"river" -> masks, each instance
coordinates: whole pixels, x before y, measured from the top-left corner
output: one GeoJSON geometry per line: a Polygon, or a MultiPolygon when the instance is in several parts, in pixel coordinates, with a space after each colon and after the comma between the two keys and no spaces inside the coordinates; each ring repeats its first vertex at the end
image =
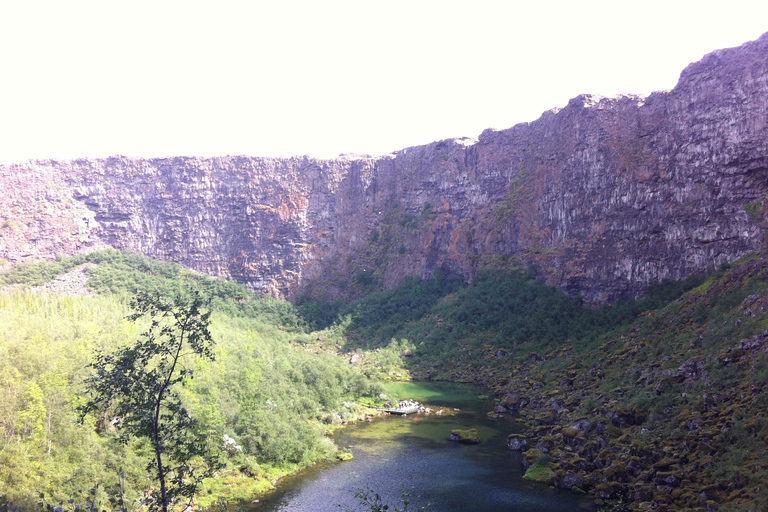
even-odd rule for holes
{"type": "Polygon", "coordinates": [[[569,493],[523,480],[519,453],[509,453],[506,447],[506,436],[515,430],[515,425],[505,420],[490,420],[486,414],[492,407],[492,402],[478,397],[478,390],[470,386],[441,383],[387,384],[387,393],[402,398],[412,398],[429,405],[455,408],[454,415],[411,415],[404,417],[391,416],[349,426],[339,430],[334,438],[339,446],[350,447],[355,457],[352,461],[317,465],[281,481],[278,489],[247,508],[249,512],[311,512],[361,510],[354,495],[358,489],[372,489],[392,505],[398,502],[404,490],[410,492],[411,510],[429,503],[428,510],[434,512],[458,512],[473,511],[496,512],[574,512],[594,509],[591,501],[569,493]],[[476,445],[464,445],[447,441],[451,429],[477,428],[482,442],[476,445]]]}

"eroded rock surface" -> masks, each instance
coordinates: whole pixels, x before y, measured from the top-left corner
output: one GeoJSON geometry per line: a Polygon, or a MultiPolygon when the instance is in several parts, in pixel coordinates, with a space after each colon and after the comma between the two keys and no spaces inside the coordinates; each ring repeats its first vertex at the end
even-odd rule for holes
{"type": "Polygon", "coordinates": [[[398,284],[408,275],[431,276],[437,268],[468,280],[483,264],[499,267],[521,264],[534,267],[547,282],[594,302],[637,295],[647,283],[711,268],[761,246],[763,202],[768,186],[768,34],[739,48],[716,51],[684,69],[676,89],[646,97],[630,96],[608,99],[585,95],[572,99],[565,108],[544,113],[538,120],[500,131],[484,131],[477,140],[455,139],[409,148],[381,157],[340,157],[334,160],[254,158],[250,157],[138,159],[120,157],[66,162],[40,161],[0,168],[0,255],[7,263],[45,259],[109,245],[176,262],[202,272],[232,278],[269,293],[293,296],[305,292],[327,297],[351,296],[398,284]]]}

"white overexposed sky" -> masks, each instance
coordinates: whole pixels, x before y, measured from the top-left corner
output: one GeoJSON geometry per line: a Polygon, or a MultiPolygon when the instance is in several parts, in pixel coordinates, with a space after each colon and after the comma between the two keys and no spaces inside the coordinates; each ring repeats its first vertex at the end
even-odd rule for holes
{"type": "Polygon", "coordinates": [[[267,156],[309,155],[328,159],[342,153],[380,154],[449,137],[476,137],[485,127],[504,128],[537,118],[545,110],[562,106],[579,94],[647,93],[673,88],[683,67],[715,49],[739,45],[768,31],[768,4],[765,0],[525,1],[442,0],[428,1],[314,0],[310,1],[18,0],[0,0],[0,164],[50,158],[102,157],[117,154],[139,157],[240,155],[267,156]]]}

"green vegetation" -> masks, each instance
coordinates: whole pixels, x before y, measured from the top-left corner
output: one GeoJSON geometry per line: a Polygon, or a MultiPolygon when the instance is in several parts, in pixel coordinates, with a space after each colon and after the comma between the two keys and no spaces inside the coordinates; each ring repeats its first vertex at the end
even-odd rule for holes
{"type": "MultiPolygon", "coordinates": [[[[111,507],[133,510],[159,490],[143,461],[154,452],[148,440],[128,439],[123,445],[110,413],[90,416],[97,427],[77,424],[77,407],[87,403],[84,393],[95,349],[106,355],[129,347],[149,325],[127,321],[129,299],[137,290],[172,297],[201,290],[212,298],[211,331],[216,358],[185,361],[195,378],[173,388],[209,453],[220,453],[222,468],[204,482],[198,505],[209,508],[221,500],[249,499],[271,487],[277,478],[319,460],[348,458],[328,438],[329,429],[354,419],[379,402],[382,389],[369,380],[445,380],[486,384],[502,409],[517,413],[518,436],[527,441],[528,478],[595,495],[599,505],[631,500],[630,509],[679,509],[762,510],[768,473],[768,394],[768,268],[762,255],[749,256],[708,276],[651,285],[642,299],[594,308],[540,283],[530,272],[485,270],[468,287],[437,272],[431,280],[408,279],[403,285],[348,304],[302,299],[296,304],[252,296],[244,287],[119,251],[101,251],[41,265],[18,267],[0,277],[11,289],[0,294],[0,486],[20,508],[33,508],[41,492],[47,504],[73,498],[73,504],[120,503],[111,507]],[[33,293],[12,287],[25,283],[42,284],[83,264],[94,294],[75,298],[33,293]]],[[[371,491],[360,497],[363,508],[390,506],[371,491]]],[[[411,398],[410,383],[387,384],[411,398]]]]}
{"type": "Polygon", "coordinates": [[[759,200],[754,202],[748,203],[743,206],[744,211],[756,222],[761,220],[761,211],[763,207],[763,200],[759,200]]]}
{"type": "MultiPolygon", "coordinates": [[[[89,421],[80,425],[78,408],[87,404],[85,389],[96,350],[105,355],[128,351],[152,324],[146,320],[135,323],[129,320],[129,300],[135,291],[173,297],[204,289],[211,298],[210,334],[215,342],[214,359],[185,357],[185,367],[194,371],[194,379],[172,386],[180,404],[195,421],[191,432],[204,440],[207,453],[221,453],[221,466],[212,478],[204,479],[197,502],[207,508],[222,500],[248,499],[272,487],[277,479],[318,460],[335,459],[338,450],[327,436],[329,430],[365,414],[364,404],[377,405],[381,391],[356,368],[321,345],[301,343],[307,335],[306,324],[293,306],[279,300],[254,298],[246,288],[135,255],[109,250],[41,265],[19,267],[0,277],[4,284],[43,283],[82,264],[92,264],[86,270],[92,295],[69,297],[30,292],[18,287],[0,293],[0,489],[18,510],[37,509],[40,498],[53,505],[71,500],[71,507],[136,510],[160,490],[145,462],[154,454],[148,439],[121,438],[114,412],[88,414],[89,421]]],[[[190,458],[193,469],[202,469],[200,458],[190,458]]]]}
{"type": "Polygon", "coordinates": [[[768,436],[768,403],[765,392],[768,315],[768,272],[764,256],[754,255],[722,268],[682,296],[596,337],[589,351],[577,351],[575,342],[562,344],[524,362],[507,362],[501,367],[483,368],[483,374],[498,396],[505,397],[500,403],[519,410],[518,424],[522,426],[528,445],[548,448],[546,461],[536,449],[524,453],[534,472],[529,478],[549,467],[554,486],[593,492],[598,503],[611,507],[620,502],[624,510],[666,509],[671,510],[762,510],[765,506],[764,486],[768,479],[766,443],[768,436]]]}
{"type": "Polygon", "coordinates": [[[407,229],[411,229],[418,226],[418,219],[416,215],[409,213],[404,213],[400,218],[399,222],[400,226],[401,226],[407,229]]]}
{"type": "MultiPolygon", "coordinates": [[[[577,350],[586,351],[593,347],[602,334],[632,321],[644,312],[668,303],[702,282],[703,277],[693,276],[681,282],[667,281],[651,285],[642,299],[617,303],[609,307],[592,308],[539,281],[530,272],[486,270],[478,273],[469,287],[448,279],[438,269],[433,279],[425,281],[410,277],[402,286],[374,294],[348,305],[304,300],[299,306],[310,324],[319,327],[330,324],[336,314],[335,326],[342,327],[347,349],[410,350],[414,356],[408,364],[411,368],[427,372],[439,369],[450,372],[456,369],[455,360],[461,359],[475,366],[492,364],[480,356],[491,348],[509,353],[514,360],[523,361],[533,353],[544,353],[570,341],[577,350]]],[[[447,374],[443,378],[455,380],[461,379],[447,374]]]]}
{"type": "Polygon", "coordinates": [[[681,282],[663,282],[649,286],[643,298],[598,308],[589,307],[535,280],[529,272],[481,271],[469,287],[440,278],[429,281],[409,280],[402,286],[337,308],[339,319],[328,328],[342,333],[336,340],[349,351],[386,352],[393,366],[397,358],[416,378],[486,383],[499,399],[499,405],[519,414],[518,423],[529,446],[548,446],[548,454],[529,452],[531,468],[526,478],[594,495],[599,505],[637,510],[652,508],[684,509],[759,510],[764,508],[764,487],[768,481],[768,400],[764,389],[768,380],[768,269],[763,255],[752,255],[730,265],[725,264],[708,277],[692,276],[681,282]]]}
{"type": "Polygon", "coordinates": [[[553,470],[551,469],[545,464],[534,463],[528,468],[523,477],[524,479],[547,484],[551,484],[556,476],[553,470]]]}
{"type": "Polygon", "coordinates": [[[450,440],[465,444],[476,444],[480,442],[478,429],[471,428],[469,429],[460,429],[452,430],[451,433],[450,440]]]}
{"type": "Polygon", "coordinates": [[[198,429],[197,421],[190,415],[177,391],[193,377],[194,356],[213,361],[213,342],[209,329],[211,311],[208,301],[197,294],[190,298],[176,296],[171,303],[151,295],[141,294],[132,301],[131,307],[135,312],[128,318],[133,321],[148,317],[152,323],[136,343],[119,348],[113,353],[98,352],[94,362],[89,365],[96,372],[85,381],[91,399],[80,408],[83,418],[90,413],[94,414],[97,422],[114,424],[117,430],[121,432],[120,441],[126,443],[134,438],[147,440],[153,449],[149,465],[159,484],[159,494],[150,495],[151,510],[159,508],[165,511],[180,498],[188,499],[188,508],[203,478],[213,476],[217,458],[208,451],[205,437],[198,429]]]}
{"type": "Polygon", "coordinates": [[[159,262],[137,254],[111,249],[105,249],[58,260],[53,262],[30,264],[20,264],[7,272],[0,274],[0,286],[8,286],[22,284],[29,286],[41,285],[82,265],[86,265],[89,278],[88,285],[89,289],[97,293],[129,296],[138,291],[165,296],[177,294],[183,289],[193,289],[202,290],[214,300],[217,307],[236,301],[244,301],[252,297],[252,293],[245,287],[234,282],[214,278],[185,269],[177,264],[159,262]]]}

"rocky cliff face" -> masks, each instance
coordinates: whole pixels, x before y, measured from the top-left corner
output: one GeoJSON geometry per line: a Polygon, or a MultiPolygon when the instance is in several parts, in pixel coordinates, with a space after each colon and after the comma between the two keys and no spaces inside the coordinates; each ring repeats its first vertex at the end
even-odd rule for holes
{"type": "Polygon", "coordinates": [[[448,140],[411,148],[380,158],[345,157],[324,161],[304,157],[285,159],[240,157],[137,160],[119,157],[102,160],[48,161],[0,167],[0,256],[10,263],[33,259],[47,259],[105,245],[129,249],[216,275],[230,277],[270,293],[292,296],[305,292],[327,297],[350,296],[397,284],[407,275],[430,276],[437,269],[468,279],[482,266],[531,266],[549,282],[595,302],[638,294],[647,283],[666,278],[677,278],[730,261],[761,246],[763,198],[768,191],[768,34],[739,48],[715,51],[684,70],[676,89],[647,97],[627,96],[611,99],[580,95],[561,110],[544,113],[540,119],[501,131],[486,131],[476,140],[448,140]]]}

